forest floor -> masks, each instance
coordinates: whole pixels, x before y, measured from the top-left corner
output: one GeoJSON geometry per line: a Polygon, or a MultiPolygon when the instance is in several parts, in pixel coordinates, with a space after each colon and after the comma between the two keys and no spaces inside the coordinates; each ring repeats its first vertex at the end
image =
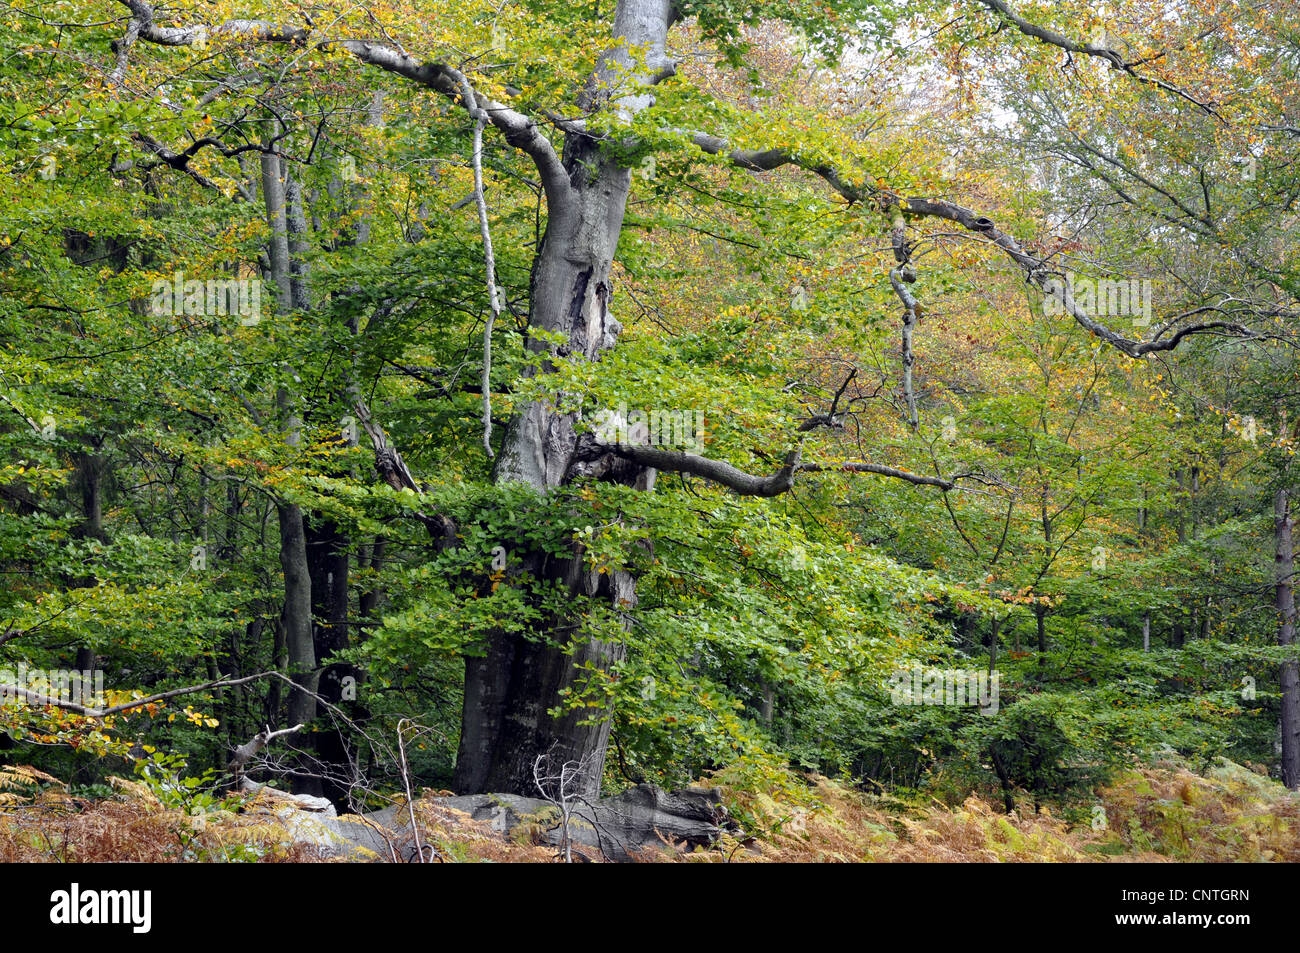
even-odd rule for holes
{"type": "MultiPolygon", "coordinates": [[[[710,850],[668,845],[643,857],[652,862],[962,862],[1300,861],[1300,796],[1247,767],[1224,761],[1203,774],[1170,762],[1125,772],[1098,793],[1097,801],[1066,808],[1019,809],[1009,815],[976,793],[959,805],[862,792],[818,776],[790,777],[773,789],[728,782],[725,774],[709,781],[723,787],[724,801],[746,834],[739,838],[727,835],[710,850]]],[[[326,859],[314,847],[287,844],[283,818],[257,798],[210,807],[200,814],[161,802],[156,793],[138,782],[116,780],[114,797],[87,799],[70,796],[55,782],[32,776],[25,792],[14,769],[0,769],[0,812],[0,861],[309,861],[326,859]]],[[[508,836],[485,823],[434,802],[435,792],[427,792],[415,804],[422,840],[442,861],[555,862],[556,848],[539,843],[542,825],[521,824],[508,836]]]]}

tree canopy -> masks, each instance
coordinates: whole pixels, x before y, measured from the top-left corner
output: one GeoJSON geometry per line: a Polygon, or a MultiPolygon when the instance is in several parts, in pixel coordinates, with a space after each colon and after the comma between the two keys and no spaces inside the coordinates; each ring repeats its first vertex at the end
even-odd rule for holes
{"type": "Polygon", "coordinates": [[[724,776],[769,791],[808,771],[869,789],[960,800],[981,791],[1007,812],[1087,804],[1120,772],[1169,757],[1202,772],[1228,758],[1300,788],[1300,702],[1292,590],[1300,289],[1300,41],[1293,3],[830,0],[464,0],[391,4],[18,0],[0,16],[0,538],[0,756],[92,790],[130,770],[251,775],[357,810],[416,787],[537,795],[544,764],[571,765],[583,797],[724,776]],[[49,672],[100,672],[103,692],[70,700],[49,672]]]}

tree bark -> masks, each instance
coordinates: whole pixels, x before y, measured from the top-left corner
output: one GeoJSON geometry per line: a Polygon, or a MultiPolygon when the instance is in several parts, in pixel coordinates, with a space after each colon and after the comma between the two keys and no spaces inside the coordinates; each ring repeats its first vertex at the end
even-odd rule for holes
{"type": "MultiPolygon", "coordinates": [[[[335,656],[350,645],[349,592],[350,560],[347,538],[331,520],[308,517],[304,521],[306,559],[311,583],[314,657],[320,671],[317,680],[317,690],[321,697],[335,705],[355,699],[355,694],[345,700],[346,679],[351,678],[353,687],[357,682],[357,670],[354,665],[333,660],[335,656]]],[[[354,775],[351,745],[342,725],[335,724],[327,730],[317,732],[312,739],[323,777],[320,793],[341,807],[346,807],[354,775]]]]}
{"type": "MultiPolygon", "coordinates": [[[[586,798],[599,794],[610,729],[609,718],[596,717],[594,724],[590,708],[552,716],[550,710],[561,703],[563,691],[581,692],[589,665],[602,672],[624,657],[622,644],[589,639],[572,646],[563,634],[570,619],[553,619],[543,642],[504,633],[489,639],[484,657],[467,659],[462,728],[452,787],[460,793],[504,792],[522,793],[534,785],[533,768],[537,756],[549,755],[557,763],[572,761],[584,765],[576,789],[586,798]]],[[[603,598],[630,608],[635,599],[635,580],[625,572],[603,575],[586,571],[580,549],[542,576],[558,581],[570,595],[603,598]]]]}
{"type": "MultiPolygon", "coordinates": [[[[623,646],[589,639],[574,647],[567,632],[573,620],[556,618],[537,640],[501,633],[490,638],[482,656],[467,658],[462,729],[453,785],[460,794],[493,791],[533,794],[533,763],[540,754],[583,763],[582,795],[598,795],[609,734],[608,717],[589,725],[590,710],[556,717],[547,712],[560,703],[563,690],[576,688],[587,665],[603,671],[623,657],[623,646]]],[[[530,278],[530,328],[561,334],[568,343],[558,349],[532,336],[527,345],[534,353],[594,360],[614,345],[622,327],[610,312],[610,275],[631,182],[631,170],[592,136],[572,127],[566,132],[561,157],[563,180],[552,173],[543,157],[537,162],[547,181],[548,219],[530,278]]],[[[534,401],[519,409],[508,428],[493,476],[498,483],[522,483],[546,494],[578,476],[621,480],[646,488],[653,485],[653,469],[630,461],[574,461],[579,442],[575,416],[557,412],[550,402],[534,401]]],[[[608,92],[626,81],[627,70],[641,83],[651,80],[645,68],[628,54],[629,49],[645,49],[649,65],[661,62],[672,13],[672,0],[620,0],[614,16],[613,35],[623,41],[601,60],[580,100],[587,112],[608,108],[627,119],[651,102],[641,88],[624,95],[608,92]]],[[[597,596],[629,608],[635,601],[635,579],[624,573],[601,576],[585,571],[580,547],[569,558],[558,561],[539,553],[512,553],[535,578],[559,581],[573,595],[597,596]]]]}
{"type": "MultiPolygon", "coordinates": [[[[289,674],[301,689],[290,691],[287,716],[289,724],[310,723],[316,715],[316,700],[308,693],[316,690],[316,657],[312,627],[312,594],[302,510],[297,504],[277,502],[284,598],[282,614],[282,629],[288,657],[289,674]]],[[[263,153],[261,161],[263,197],[270,238],[268,255],[272,279],[277,289],[277,307],[284,311],[293,306],[295,285],[289,251],[289,231],[283,163],[277,154],[263,153]]],[[[297,446],[300,440],[301,422],[294,410],[291,395],[282,386],[277,393],[277,408],[288,446],[297,446]]],[[[299,777],[294,782],[295,793],[319,793],[319,782],[299,777]]]]}
{"type": "MultiPolygon", "coordinates": [[[[1176,531],[1178,545],[1183,546],[1187,542],[1186,513],[1182,502],[1187,500],[1185,471],[1180,469],[1177,474],[1179,489],[1178,497],[1181,502],[1176,514],[1176,531]]],[[[1185,617],[1182,609],[1177,607],[1173,610],[1174,618],[1170,639],[1171,647],[1182,648],[1186,641],[1185,617]]]]}
{"type": "MultiPolygon", "coordinates": [[[[1278,644],[1285,647],[1294,645],[1296,632],[1296,607],[1292,578],[1294,570],[1293,530],[1294,522],[1289,513],[1289,495],[1286,488],[1278,488],[1274,497],[1276,607],[1279,617],[1278,644]]],[[[1281,766],[1283,781],[1290,790],[1300,789],[1300,671],[1295,660],[1283,661],[1280,669],[1281,699],[1281,766]]]]}

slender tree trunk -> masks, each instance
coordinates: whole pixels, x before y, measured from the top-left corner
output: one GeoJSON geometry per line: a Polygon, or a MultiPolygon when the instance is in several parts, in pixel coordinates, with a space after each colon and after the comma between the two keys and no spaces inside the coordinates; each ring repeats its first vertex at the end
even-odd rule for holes
{"type": "MultiPolygon", "coordinates": [[[[1036,661],[1039,679],[1043,678],[1046,666],[1048,643],[1046,627],[1046,619],[1049,606],[1041,602],[1036,602],[1033,608],[1036,624],[1037,647],[1038,651],[1036,661]]],[[[1053,537],[1053,522],[1048,513],[1048,492],[1045,486],[1040,495],[1040,520],[1045,557],[1050,562],[1053,537]]]]}
{"type": "MultiPolygon", "coordinates": [[[[1145,536],[1147,527],[1147,509],[1148,491],[1144,486],[1143,493],[1143,504],[1138,513],[1138,528],[1140,537],[1145,536]]],[[[1142,616],[1142,628],[1143,652],[1150,652],[1150,629],[1151,617],[1150,610],[1145,610],[1142,616]]]]}
{"type": "MultiPolygon", "coordinates": [[[[1278,488],[1274,500],[1275,526],[1275,553],[1276,607],[1279,617],[1278,642],[1279,646],[1294,646],[1296,631],[1296,607],[1292,578],[1294,570],[1293,531],[1294,522],[1289,513],[1289,494],[1285,488],[1278,488]]],[[[1281,695],[1281,765],[1283,781],[1290,790],[1300,789],[1300,673],[1296,661],[1289,660],[1282,663],[1280,670],[1281,695]]]]}
{"type": "MultiPolygon", "coordinates": [[[[281,624],[290,677],[303,689],[290,691],[287,716],[287,725],[311,723],[316,714],[316,701],[309,693],[316,690],[316,657],[312,628],[312,594],[302,510],[297,504],[277,502],[284,598],[281,624]]],[[[278,155],[263,154],[261,162],[263,196],[270,237],[269,257],[272,278],[277,288],[277,307],[283,311],[293,306],[295,283],[289,253],[289,232],[283,163],[278,155]]],[[[277,409],[288,445],[297,446],[300,441],[301,422],[293,408],[293,398],[284,387],[277,392],[277,409]]],[[[293,786],[297,793],[320,793],[320,782],[298,776],[293,786]]]]}
{"type": "MultiPolygon", "coordinates": [[[[273,667],[279,671],[285,671],[289,666],[283,614],[274,619],[272,627],[272,648],[271,655],[273,667]]],[[[284,692],[282,680],[274,679],[268,688],[262,724],[270,724],[278,719],[284,692]]]]}
{"type": "Polygon", "coordinates": [[[105,459],[99,452],[98,441],[92,441],[92,448],[77,455],[74,483],[80,493],[83,519],[75,531],[81,536],[107,542],[108,538],[103,524],[103,513],[102,490],[105,473],[105,459]]]}
{"type": "Polygon", "coordinates": [[[1012,784],[1004,764],[999,756],[995,747],[990,746],[989,751],[991,760],[1000,783],[1005,813],[1010,814],[1014,812],[1015,806],[1012,784]]]}
{"type": "MultiPolygon", "coordinates": [[[[1176,530],[1178,545],[1183,546],[1187,540],[1186,515],[1184,503],[1187,499],[1186,488],[1186,472],[1180,469],[1177,474],[1180,504],[1176,514],[1176,530]]],[[[1170,638],[1171,647],[1182,648],[1186,643],[1184,614],[1181,608],[1176,607],[1173,611],[1173,625],[1170,638]]]]}
{"type": "Polygon", "coordinates": [[[287,220],[284,185],[279,157],[272,153],[264,153],[261,157],[261,179],[266,219],[270,233],[268,251],[270,276],[277,289],[277,306],[282,311],[287,310],[292,303],[287,220]]]}
{"type": "MultiPolygon", "coordinates": [[[[319,666],[318,693],[332,704],[355,700],[355,695],[346,689],[355,688],[357,673],[354,665],[330,660],[349,646],[349,591],[350,559],[346,537],[331,520],[309,518],[304,520],[307,561],[311,583],[315,662],[319,666]]],[[[324,775],[322,793],[338,805],[345,806],[355,775],[349,739],[342,725],[335,725],[317,733],[313,740],[321,771],[324,775]]]]}
{"type": "MultiPolygon", "coordinates": [[[[296,504],[281,504],[276,507],[279,519],[281,549],[280,556],[284,579],[285,601],[283,612],[284,628],[290,674],[296,684],[312,692],[316,691],[315,655],[312,628],[311,585],[301,510],[296,504]]],[[[289,699],[288,724],[308,723],[316,716],[316,701],[304,692],[292,691],[289,699]]]]}
{"type": "Polygon", "coordinates": [[[768,679],[763,679],[760,687],[761,695],[760,717],[766,727],[771,728],[774,713],[775,693],[773,684],[768,679]]]}
{"type": "Polygon", "coordinates": [[[1045,668],[1048,645],[1046,627],[1047,607],[1037,603],[1033,609],[1036,625],[1037,649],[1037,665],[1040,671],[1045,668]]]}

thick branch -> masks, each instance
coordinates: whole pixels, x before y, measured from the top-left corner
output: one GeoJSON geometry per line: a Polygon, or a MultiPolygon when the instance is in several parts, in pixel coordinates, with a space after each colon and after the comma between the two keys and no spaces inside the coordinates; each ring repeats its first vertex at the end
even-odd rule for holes
{"type": "Polygon", "coordinates": [[[1025,35],[1068,52],[1096,57],[1107,63],[1111,68],[1128,75],[1139,82],[1150,85],[1182,98],[1217,118],[1221,118],[1211,104],[1202,103],[1184,91],[1162,80],[1136,72],[1140,62],[1128,62],[1117,50],[1100,44],[1077,41],[1048,28],[1025,19],[1018,14],[1003,0],[975,0],[1025,35]]]}
{"type": "MultiPolygon", "coordinates": [[[[725,157],[734,165],[752,171],[771,171],[786,165],[795,165],[819,176],[838,193],[851,202],[872,198],[879,200],[885,207],[896,206],[908,217],[934,217],[954,222],[996,245],[1024,271],[1027,281],[1045,293],[1057,297],[1063,308],[1079,325],[1130,357],[1140,358],[1153,353],[1173,350],[1187,336],[1208,333],[1227,334],[1244,338],[1259,337],[1256,333],[1241,325],[1219,321],[1187,326],[1166,337],[1151,341],[1138,341],[1127,338],[1097,320],[1074,301],[1051,263],[1026,251],[1015,238],[999,229],[993,221],[971,210],[945,200],[920,197],[904,197],[870,186],[857,186],[846,181],[837,169],[827,163],[805,161],[783,148],[760,150],[732,149],[725,139],[704,133],[692,134],[692,142],[706,154],[725,157]]],[[[895,254],[905,251],[895,242],[895,254]]]]}
{"type": "Polygon", "coordinates": [[[888,466],[856,461],[829,463],[802,463],[800,449],[796,448],[787,455],[781,468],[767,477],[753,475],[724,462],[689,453],[635,445],[618,444],[608,448],[620,456],[642,465],[664,471],[690,473],[720,484],[740,495],[774,497],[789,491],[793,487],[795,475],[800,472],[852,473],[869,473],[903,480],[916,485],[936,486],[946,492],[955,488],[957,480],[915,474],[888,466]]]}
{"type": "Polygon", "coordinates": [[[853,202],[865,198],[868,192],[843,180],[832,166],[825,164],[810,165],[802,162],[788,150],[781,148],[761,150],[732,149],[724,138],[702,133],[697,133],[692,136],[693,143],[706,154],[725,157],[734,165],[754,172],[771,171],[788,164],[800,166],[820,176],[847,200],[853,202]]]}
{"type": "Polygon", "coordinates": [[[1218,321],[1184,327],[1168,338],[1150,341],[1137,341],[1126,338],[1100,322],[1077,304],[1058,274],[1048,262],[1029,253],[1010,235],[1002,231],[990,220],[951,202],[921,198],[910,198],[902,203],[905,212],[912,215],[941,218],[958,223],[968,230],[981,235],[1004,251],[1026,274],[1026,279],[1045,293],[1056,297],[1062,307],[1079,325],[1132,358],[1139,358],[1153,353],[1172,350],[1188,335],[1206,333],[1227,333],[1242,337],[1256,337],[1255,333],[1241,325],[1218,321]]]}
{"type": "Polygon", "coordinates": [[[477,92],[465,97],[464,88],[469,82],[463,73],[447,65],[417,61],[408,55],[385,46],[359,40],[342,40],[332,44],[324,42],[323,47],[336,45],[351,53],[364,63],[382,68],[434,90],[454,101],[484,112],[490,123],[501,132],[508,143],[531,157],[539,170],[547,196],[552,208],[560,207],[569,190],[569,182],[559,155],[531,118],[477,92]]]}
{"type": "MultiPolygon", "coordinates": [[[[231,20],[211,28],[205,25],[198,25],[183,27],[160,27],[153,24],[154,12],[152,6],[142,0],[118,0],[131,11],[133,23],[137,26],[136,32],[139,39],[160,45],[173,46],[187,46],[205,43],[210,36],[231,36],[263,42],[303,42],[309,34],[309,29],[289,27],[264,21],[246,20],[231,20]]],[[[119,58],[124,57],[124,51],[119,51],[119,58]]],[[[132,34],[129,26],[127,35],[132,34]]]]}
{"type": "Polygon", "coordinates": [[[1205,333],[1223,333],[1249,338],[1258,336],[1243,326],[1225,322],[1212,322],[1184,327],[1170,337],[1152,341],[1137,341],[1126,338],[1095,319],[1076,303],[1060,282],[1058,273],[1050,263],[1026,251],[1015,238],[999,229],[993,221],[971,210],[945,200],[920,197],[904,197],[869,186],[860,187],[847,182],[836,169],[825,163],[805,162],[785,149],[749,150],[730,149],[725,139],[705,134],[694,134],[693,142],[707,154],[724,156],[737,166],[753,171],[771,171],[788,164],[795,165],[819,176],[841,195],[852,202],[874,197],[887,206],[897,205],[907,217],[934,217],[954,222],[996,245],[1025,272],[1026,280],[1045,293],[1057,295],[1064,309],[1078,324],[1130,357],[1139,358],[1153,353],[1172,350],[1187,336],[1205,333]]]}
{"type": "MultiPolygon", "coordinates": [[[[369,409],[363,400],[357,398],[354,408],[358,421],[371,440],[375,458],[375,469],[384,481],[396,491],[409,490],[417,496],[423,496],[423,488],[418,484],[399,451],[389,441],[382,427],[374,421],[369,409]]],[[[455,540],[456,528],[454,522],[448,518],[439,514],[430,515],[418,510],[413,515],[424,524],[430,535],[442,545],[449,545],[455,540]]]]}
{"type": "MultiPolygon", "coordinates": [[[[509,143],[531,157],[537,166],[553,208],[558,207],[569,187],[560,156],[531,118],[477,93],[471,95],[472,102],[465,100],[461,85],[468,82],[463,73],[445,64],[420,62],[405,53],[384,45],[356,38],[320,42],[319,49],[337,47],[345,50],[367,65],[373,65],[435,90],[451,100],[480,108],[509,143]]],[[[166,46],[188,46],[205,43],[208,37],[221,35],[268,43],[305,43],[311,30],[252,20],[231,20],[210,29],[206,26],[160,27],[153,24],[153,8],[143,0],[118,0],[130,10],[138,39],[166,46]]],[[[117,65],[124,73],[127,44],[124,39],[120,45],[117,65]]]]}
{"type": "Polygon", "coordinates": [[[775,497],[789,491],[793,485],[795,472],[799,469],[800,449],[792,450],[787,456],[782,467],[769,477],[755,476],[724,462],[689,453],[644,446],[619,444],[609,448],[618,455],[644,466],[667,471],[690,473],[720,484],[743,496],[775,497]]]}

